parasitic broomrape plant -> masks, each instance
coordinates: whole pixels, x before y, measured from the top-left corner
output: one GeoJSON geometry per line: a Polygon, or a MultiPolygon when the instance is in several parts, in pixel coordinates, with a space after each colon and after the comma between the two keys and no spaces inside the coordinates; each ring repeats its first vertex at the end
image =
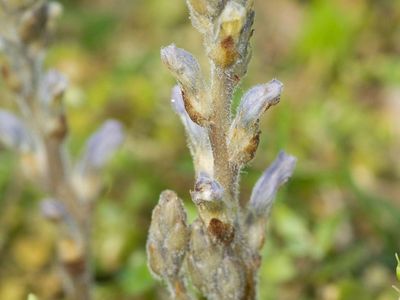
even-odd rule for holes
{"type": "Polygon", "coordinates": [[[20,117],[6,110],[0,110],[0,142],[18,154],[26,177],[40,187],[48,196],[41,202],[41,209],[44,216],[56,224],[59,230],[57,242],[57,253],[66,295],[70,300],[91,300],[90,236],[91,218],[95,202],[101,190],[101,170],[107,161],[123,140],[122,125],[114,120],[107,120],[97,132],[90,137],[80,158],[76,161],[71,160],[65,143],[68,133],[68,121],[63,102],[63,95],[68,85],[67,79],[55,70],[46,70],[43,65],[47,46],[52,35],[55,21],[62,11],[61,5],[55,2],[39,1],[19,1],[17,6],[14,1],[0,0],[0,52],[5,56],[5,62],[1,67],[2,77],[20,111],[20,117]]]}
{"type": "Polygon", "coordinates": [[[179,84],[172,90],[172,106],[185,127],[189,148],[193,158],[196,180],[190,196],[197,208],[198,217],[192,224],[188,224],[183,203],[173,191],[167,190],[162,193],[158,204],[153,211],[147,244],[148,262],[153,275],[167,283],[172,299],[192,299],[188,286],[190,282],[206,299],[256,299],[257,274],[261,261],[260,251],[265,241],[265,227],[278,188],[288,180],[294,170],[296,159],[282,151],[273,163],[261,176],[254,187],[249,201],[243,207],[239,202],[239,180],[241,170],[252,160],[258,147],[260,135],[259,120],[270,107],[278,104],[283,86],[278,80],[274,79],[267,83],[256,85],[245,93],[235,114],[231,114],[233,93],[246,73],[251,54],[249,41],[253,32],[254,0],[187,0],[192,24],[203,36],[205,52],[209,60],[211,70],[209,79],[205,78],[195,57],[188,52],[173,45],[161,49],[161,60],[171,72],[179,84]]]}

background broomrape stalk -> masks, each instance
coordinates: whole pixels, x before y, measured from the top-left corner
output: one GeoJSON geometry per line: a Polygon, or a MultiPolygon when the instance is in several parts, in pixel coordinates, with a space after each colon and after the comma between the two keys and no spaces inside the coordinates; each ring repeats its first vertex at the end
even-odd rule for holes
{"type": "Polygon", "coordinates": [[[279,102],[283,84],[275,79],[265,84],[256,85],[244,95],[235,115],[231,114],[232,95],[246,73],[251,54],[249,41],[253,32],[254,10],[254,0],[187,0],[193,25],[203,36],[205,49],[211,68],[209,83],[203,76],[199,64],[192,54],[173,45],[161,49],[161,58],[178,82],[172,93],[172,105],[185,127],[189,146],[195,166],[196,181],[190,196],[197,207],[199,216],[192,225],[187,224],[185,211],[182,202],[173,191],[166,191],[161,194],[159,202],[153,212],[147,245],[149,267],[155,276],[166,281],[173,299],[191,299],[188,290],[188,279],[207,299],[256,299],[257,272],[261,262],[260,251],[265,241],[265,227],[277,190],[291,176],[297,159],[282,152],[255,184],[249,202],[243,207],[238,203],[240,170],[252,160],[257,149],[260,135],[259,120],[264,112],[279,102]]]}
{"type": "Polygon", "coordinates": [[[58,256],[66,293],[70,299],[79,300],[91,299],[90,292],[92,276],[90,266],[90,232],[91,216],[95,201],[101,189],[101,176],[100,171],[107,161],[123,140],[122,127],[117,121],[111,120],[106,121],[97,132],[90,137],[81,157],[73,164],[64,143],[68,133],[67,117],[63,105],[63,96],[68,84],[66,78],[55,70],[45,70],[43,64],[46,49],[54,27],[54,22],[63,9],[58,3],[42,1],[23,1],[18,5],[2,0],[0,4],[0,49],[5,55],[6,61],[1,67],[3,80],[12,93],[21,113],[21,118],[5,110],[0,110],[0,142],[18,152],[23,170],[28,178],[41,187],[49,195],[42,202],[41,208],[44,216],[58,225],[59,231],[57,244],[58,256]]]}

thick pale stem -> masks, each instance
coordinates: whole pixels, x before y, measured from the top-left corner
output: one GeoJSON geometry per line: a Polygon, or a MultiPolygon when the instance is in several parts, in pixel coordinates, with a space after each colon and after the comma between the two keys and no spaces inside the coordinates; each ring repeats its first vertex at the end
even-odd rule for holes
{"type": "Polygon", "coordinates": [[[69,184],[66,171],[66,168],[62,154],[62,146],[61,141],[47,137],[43,138],[45,144],[47,164],[48,166],[47,173],[47,177],[49,192],[62,202],[66,207],[71,218],[74,223],[74,227],[70,229],[74,231],[69,234],[76,239],[76,243],[83,242],[81,256],[76,258],[72,263],[68,261],[63,261],[63,257],[60,256],[61,264],[66,283],[65,283],[68,296],[71,300],[87,300],[91,299],[90,293],[91,285],[90,254],[90,248],[89,244],[90,236],[90,211],[87,210],[87,207],[79,207],[79,200],[69,184]]]}
{"type": "MultiPolygon", "coordinates": [[[[75,261],[63,261],[60,256],[62,272],[65,276],[64,283],[68,299],[73,300],[88,300],[92,299],[91,295],[92,273],[91,274],[90,258],[89,233],[88,226],[86,228],[85,238],[83,248],[83,252],[81,257],[77,257],[75,261]]],[[[83,228],[81,232],[85,230],[84,229],[83,228]]]]}
{"type": "Polygon", "coordinates": [[[55,196],[55,198],[63,202],[70,215],[74,216],[74,220],[81,222],[83,218],[83,212],[81,207],[79,207],[77,199],[75,194],[67,180],[66,168],[64,164],[64,160],[62,156],[62,151],[61,147],[60,142],[51,138],[45,137],[43,139],[44,141],[46,154],[47,166],[47,185],[49,192],[55,196]]]}
{"type": "Polygon", "coordinates": [[[209,133],[210,140],[214,157],[214,176],[224,189],[229,197],[228,201],[232,201],[235,193],[231,184],[233,175],[229,161],[229,157],[227,143],[227,136],[230,124],[231,116],[230,108],[232,95],[231,90],[229,87],[229,80],[224,70],[214,65],[213,64],[212,75],[212,80],[211,95],[212,99],[213,113],[210,120],[209,133]]]}
{"type": "MultiPolygon", "coordinates": [[[[72,300],[91,300],[91,282],[92,278],[90,266],[90,248],[89,244],[90,236],[90,218],[91,212],[89,207],[80,202],[69,181],[67,167],[63,155],[63,138],[56,136],[50,136],[41,128],[40,111],[40,107],[35,103],[39,83],[38,82],[42,72],[41,57],[31,57],[23,45],[22,58],[26,62],[30,75],[30,89],[19,95],[22,101],[26,104],[27,115],[31,117],[27,121],[39,134],[44,146],[45,156],[47,167],[46,177],[47,189],[50,195],[64,204],[72,223],[68,227],[70,231],[68,235],[74,239],[76,244],[82,243],[82,252],[73,262],[64,260],[60,255],[60,263],[65,279],[65,288],[68,298],[72,300]]],[[[63,238],[60,233],[59,244],[63,238]]]]}

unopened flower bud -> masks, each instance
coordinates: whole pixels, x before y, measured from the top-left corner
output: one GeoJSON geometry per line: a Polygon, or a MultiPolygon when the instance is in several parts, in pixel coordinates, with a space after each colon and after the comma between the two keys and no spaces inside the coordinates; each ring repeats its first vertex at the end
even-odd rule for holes
{"type": "Polygon", "coordinates": [[[46,42],[47,36],[51,31],[54,26],[55,20],[61,15],[62,11],[62,5],[57,2],[49,2],[47,3],[40,4],[29,10],[24,13],[21,19],[19,29],[18,31],[21,41],[26,44],[30,44],[38,41],[42,42],[46,42]]]}
{"type": "Polygon", "coordinates": [[[219,20],[220,28],[221,32],[220,33],[221,37],[224,38],[229,36],[234,39],[238,38],[246,19],[246,9],[242,5],[238,3],[233,1],[229,1],[226,5],[221,15],[219,20]]]}
{"type": "Polygon", "coordinates": [[[250,161],[254,156],[259,144],[259,121],[263,113],[270,107],[278,103],[283,86],[282,83],[275,79],[266,84],[260,84],[250,89],[243,97],[237,111],[236,116],[231,126],[229,133],[229,146],[230,158],[232,162],[240,166],[244,165],[250,161]]]}
{"type": "Polygon", "coordinates": [[[202,83],[202,76],[200,71],[200,67],[197,61],[193,55],[185,50],[177,47],[173,44],[161,49],[161,58],[163,62],[170,70],[176,78],[185,88],[187,90],[194,94],[196,93],[202,83]]]}
{"type": "Polygon", "coordinates": [[[241,126],[245,127],[253,123],[257,122],[263,113],[271,106],[275,105],[279,102],[281,93],[283,88],[283,84],[279,81],[274,79],[269,82],[265,84],[261,84],[254,87],[249,90],[243,97],[240,104],[237,114],[237,118],[235,121],[240,123],[241,126]]]}
{"type": "Polygon", "coordinates": [[[204,81],[201,73],[199,64],[192,54],[182,49],[178,48],[174,45],[170,45],[161,50],[161,58],[164,63],[172,73],[181,86],[185,108],[192,120],[196,123],[200,125],[206,121],[208,108],[205,102],[204,92],[204,81]],[[201,100],[204,102],[199,102],[201,100]]]}
{"type": "Polygon", "coordinates": [[[23,43],[28,44],[37,40],[41,38],[45,32],[48,20],[48,4],[42,4],[24,13],[21,20],[21,24],[19,28],[19,37],[23,43]]]}
{"type": "MultiPolygon", "coordinates": [[[[192,200],[196,205],[200,216],[202,221],[211,229],[213,237],[215,235],[218,240],[219,238],[219,230],[217,229],[215,233],[214,230],[215,226],[210,226],[210,224],[215,225],[213,221],[217,220],[222,224],[228,224],[229,222],[228,217],[226,213],[226,204],[223,200],[224,194],[224,190],[220,183],[208,175],[207,173],[202,172],[198,174],[194,188],[194,190],[190,192],[192,200]]],[[[222,232],[221,234],[225,236],[222,232]]]]}
{"type": "Polygon", "coordinates": [[[107,120],[89,139],[86,145],[86,149],[78,165],[79,170],[83,173],[90,172],[98,170],[104,166],[116,150],[118,149],[124,138],[122,127],[121,123],[115,120],[107,120]]]}
{"type": "Polygon", "coordinates": [[[216,293],[217,286],[215,280],[216,273],[222,262],[224,257],[224,251],[222,245],[214,244],[210,238],[204,226],[203,222],[198,219],[191,225],[190,247],[187,260],[188,272],[195,287],[205,294],[207,295],[216,293]]]}
{"type": "Polygon", "coordinates": [[[190,18],[194,27],[201,33],[206,36],[208,34],[213,31],[213,28],[215,24],[216,19],[218,18],[222,11],[227,1],[228,0],[186,0],[188,5],[190,13],[190,18]]]}
{"type": "Polygon", "coordinates": [[[285,153],[281,151],[276,159],[272,164],[262,175],[255,185],[252,191],[251,197],[249,203],[249,209],[257,215],[263,216],[268,215],[271,209],[276,194],[279,187],[285,183],[292,174],[295,167],[296,162],[296,158],[285,153]]]}
{"type": "Polygon", "coordinates": [[[99,171],[108,161],[119,147],[123,140],[124,136],[122,130],[122,126],[118,121],[112,120],[107,120],[87,141],[85,150],[75,167],[74,173],[72,177],[72,183],[75,190],[83,200],[87,201],[91,201],[96,198],[102,186],[101,177],[99,171]]]}
{"type": "Polygon", "coordinates": [[[242,274],[242,267],[238,261],[231,257],[222,244],[213,242],[213,238],[209,235],[208,231],[205,227],[203,222],[198,219],[192,224],[191,229],[190,248],[187,259],[188,269],[187,269],[193,283],[200,291],[214,299],[241,299],[240,295],[242,295],[244,286],[244,282],[242,274]]]}
{"type": "Polygon", "coordinates": [[[34,150],[34,142],[32,137],[30,133],[22,121],[17,118],[16,116],[9,112],[0,109],[0,141],[6,146],[18,151],[25,153],[34,150]]]}
{"type": "Polygon", "coordinates": [[[59,106],[61,98],[66,90],[68,85],[68,81],[64,75],[55,70],[49,70],[45,75],[40,84],[39,91],[39,98],[42,103],[51,108],[55,106],[59,106]]]}
{"type": "Polygon", "coordinates": [[[61,202],[54,199],[44,199],[41,203],[40,207],[42,213],[45,218],[49,220],[54,222],[58,222],[62,220],[64,217],[66,212],[64,207],[62,203],[61,202]]]}
{"type": "Polygon", "coordinates": [[[238,2],[232,1],[228,1],[225,6],[219,18],[217,26],[217,30],[215,33],[215,44],[210,48],[209,55],[216,65],[224,69],[228,68],[241,61],[242,61],[246,53],[240,51],[242,47],[247,47],[247,42],[240,46],[242,30],[246,22],[247,14],[244,6],[238,2]]]}
{"type": "Polygon", "coordinates": [[[217,271],[216,281],[217,289],[217,295],[216,299],[226,299],[228,300],[243,299],[243,295],[246,283],[243,272],[244,267],[240,263],[239,261],[227,255],[226,255],[224,259],[221,264],[221,266],[217,271]]]}
{"type": "Polygon", "coordinates": [[[173,191],[168,190],[161,193],[158,205],[153,209],[152,219],[147,242],[147,250],[149,266],[155,276],[164,278],[170,280],[177,278],[188,246],[189,232],[186,219],[186,214],[182,202],[173,191]]]}
{"type": "Polygon", "coordinates": [[[191,193],[193,201],[198,204],[204,201],[209,202],[217,202],[222,200],[224,192],[223,188],[216,180],[212,178],[207,174],[201,173],[199,177],[197,178],[194,191],[191,193]]]}

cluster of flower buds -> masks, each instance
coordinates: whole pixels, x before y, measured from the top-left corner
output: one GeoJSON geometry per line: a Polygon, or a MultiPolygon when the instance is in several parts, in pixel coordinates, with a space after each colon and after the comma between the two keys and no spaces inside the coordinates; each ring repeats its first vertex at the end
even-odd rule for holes
{"type": "Polygon", "coordinates": [[[147,249],[149,265],[151,271],[156,277],[166,279],[169,285],[171,290],[174,294],[178,293],[175,288],[181,277],[180,273],[184,258],[188,249],[189,229],[187,223],[186,213],[182,202],[174,192],[167,190],[162,193],[158,204],[153,211],[152,219],[153,221],[150,228],[147,244],[147,249]]]}
{"type": "MultiPolygon", "coordinates": [[[[186,51],[173,45],[161,49],[161,58],[179,84],[172,90],[172,105],[185,127],[189,148],[192,155],[196,174],[195,186],[190,193],[198,212],[199,218],[190,226],[189,235],[184,238],[186,242],[184,256],[179,256],[179,273],[190,279],[193,285],[209,299],[254,299],[256,294],[256,275],[260,262],[259,252],[264,244],[265,236],[265,226],[278,188],[288,180],[294,170],[296,159],[282,152],[256,183],[247,205],[240,205],[238,197],[239,193],[238,186],[241,169],[252,160],[258,147],[260,136],[259,122],[261,117],[270,107],[279,103],[283,87],[282,83],[275,79],[267,83],[254,86],[243,97],[234,117],[231,116],[231,106],[234,89],[246,73],[251,51],[249,40],[253,32],[254,12],[254,0],[187,0],[191,19],[194,26],[203,36],[206,53],[209,59],[211,68],[210,80],[205,80],[195,57],[186,51]],[[181,265],[182,259],[186,259],[186,264],[181,265]]],[[[165,206],[163,196],[153,213],[148,245],[149,262],[150,270],[170,283],[170,275],[165,273],[166,261],[169,266],[168,270],[175,270],[169,262],[174,255],[165,245],[166,238],[165,234],[156,234],[162,218],[159,208],[165,206]],[[155,260],[164,262],[155,264],[155,260]]],[[[183,205],[179,202],[179,215],[184,215],[183,205]]]]}
{"type": "Polygon", "coordinates": [[[55,22],[61,14],[62,10],[62,6],[57,2],[37,1],[3,1],[0,10],[2,20],[0,30],[0,50],[7,54],[8,64],[2,65],[2,74],[5,82],[12,91],[22,93],[27,97],[33,97],[32,94],[37,88],[39,77],[38,71],[39,65],[43,59],[45,51],[55,26],[55,22]]]}
{"type": "Polygon", "coordinates": [[[224,244],[216,243],[212,240],[202,221],[198,219],[191,226],[190,245],[187,260],[187,269],[190,274],[191,281],[195,287],[210,299],[242,299],[244,291],[245,282],[245,278],[242,271],[243,267],[242,262],[230,254],[224,244]]]}
{"type": "Polygon", "coordinates": [[[249,40],[252,33],[252,27],[254,20],[254,0],[203,0],[199,1],[195,0],[187,0],[191,15],[191,19],[194,26],[197,30],[203,34],[205,40],[206,52],[215,64],[223,68],[227,68],[234,67],[236,75],[241,78],[246,72],[250,51],[249,40]]]}
{"type": "Polygon", "coordinates": [[[55,2],[43,2],[45,3],[39,2],[35,4],[29,9],[24,11],[20,19],[19,24],[18,32],[20,40],[25,44],[29,44],[38,43],[45,45],[49,37],[49,33],[53,30],[55,20],[59,17],[62,11],[62,7],[59,3],[55,2]]]}

